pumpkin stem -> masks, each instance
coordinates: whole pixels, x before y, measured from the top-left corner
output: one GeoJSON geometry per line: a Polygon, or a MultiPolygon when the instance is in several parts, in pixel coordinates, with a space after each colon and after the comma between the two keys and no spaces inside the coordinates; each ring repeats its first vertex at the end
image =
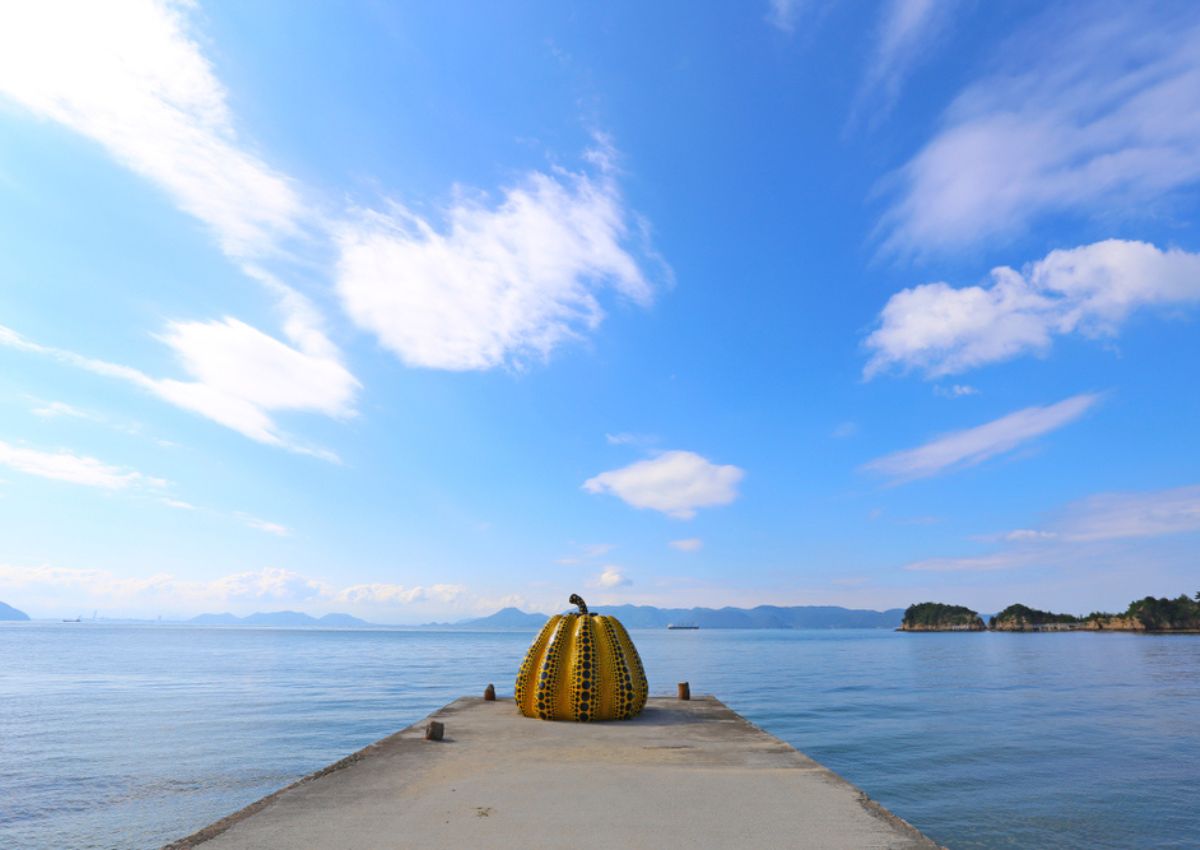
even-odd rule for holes
{"type": "Polygon", "coordinates": [[[579,606],[579,613],[586,616],[589,612],[586,604],[582,598],[577,594],[572,594],[569,598],[569,603],[579,606]]]}

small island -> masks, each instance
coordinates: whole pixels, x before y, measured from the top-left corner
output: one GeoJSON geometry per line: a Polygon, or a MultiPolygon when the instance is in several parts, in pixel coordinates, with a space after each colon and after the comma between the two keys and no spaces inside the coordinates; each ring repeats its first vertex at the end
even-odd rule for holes
{"type": "Polygon", "coordinates": [[[1185,594],[1173,599],[1148,596],[1131,603],[1124,613],[1095,612],[1084,616],[1043,611],[1018,603],[1009,606],[990,618],[986,626],[976,612],[963,606],[929,602],[911,605],[905,612],[899,631],[983,631],[1036,632],[1087,631],[1162,633],[1200,633],[1200,591],[1190,598],[1185,594]]]}
{"type": "Polygon", "coordinates": [[[1058,614],[1031,608],[1022,604],[1018,603],[1009,606],[989,619],[989,629],[1000,631],[1049,631],[1070,630],[1080,627],[1081,618],[1068,614],[1058,614]]]}
{"type": "Polygon", "coordinates": [[[986,631],[983,620],[977,612],[963,606],[931,602],[910,605],[906,610],[899,631],[986,631]]]}
{"type": "Polygon", "coordinates": [[[1081,628],[1096,631],[1131,631],[1189,633],[1200,633],[1200,591],[1193,598],[1182,594],[1174,599],[1149,596],[1131,603],[1123,614],[1095,612],[1085,617],[1081,628]]]}

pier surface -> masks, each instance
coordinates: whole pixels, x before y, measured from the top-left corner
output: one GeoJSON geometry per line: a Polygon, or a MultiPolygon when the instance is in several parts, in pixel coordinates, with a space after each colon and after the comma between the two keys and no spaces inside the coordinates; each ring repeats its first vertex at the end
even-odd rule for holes
{"type": "Polygon", "coordinates": [[[631,721],[588,724],[540,721],[520,716],[511,700],[459,699],[429,717],[445,724],[444,741],[424,741],[424,721],[389,737],[172,845],[170,850],[261,850],[289,848],[376,850],[387,848],[647,848],[896,848],[932,850],[938,846],[837,775],[740,717],[712,696],[685,701],[652,697],[641,715],[631,721]]]}

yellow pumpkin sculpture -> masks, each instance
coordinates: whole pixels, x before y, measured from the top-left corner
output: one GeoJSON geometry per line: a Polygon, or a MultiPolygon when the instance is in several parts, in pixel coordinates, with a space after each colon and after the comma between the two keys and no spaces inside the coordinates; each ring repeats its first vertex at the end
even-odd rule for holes
{"type": "Polygon", "coordinates": [[[623,625],[614,617],[590,613],[584,601],[574,593],[569,599],[580,611],[551,617],[529,648],[516,679],[515,700],[522,715],[549,720],[573,720],[580,721],[628,719],[642,711],[648,695],[648,684],[639,655],[623,625]]]}

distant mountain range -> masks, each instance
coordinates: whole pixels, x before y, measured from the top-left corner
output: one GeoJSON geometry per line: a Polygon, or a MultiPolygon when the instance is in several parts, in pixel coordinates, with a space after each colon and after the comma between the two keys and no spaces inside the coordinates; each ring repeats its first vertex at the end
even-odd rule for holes
{"type": "Polygon", "coordinates": [[[214,614],[210,613],[202,614],[187,620],[188,624],[207,625],[250,625],[273,626],[322,626],[343,627],[366,626],[373,625],[365,621],[344,613],[331,613],[318,618],[300,612],[290,611],[258,612],[242,617],[227,613],[214,614]]]}
{"type": "Polygon", "coordinates": [[[0,621],[25,621],[30,619],[27,614],[0,601],[0,621]]]}
{"type": "MultiPolygon", "coordinates": [[[[898,628],[903,618],[904,609],[874,610],[851,609],[835,606],[760,606],[749,609],[730,607],[719,608],[664,609],[651,606],[622,605],[593,607],[595,612],[616,616],[628,628],[664,628],[669,625],[693,625],[703,629],[818,629],[841,628],[898,628]]],[[[184,621],[193,625],[268,626],[368,627],[376,625],[345,613],[332,613],[319,617],[295,611],[255,612],[242,618],[231,613],[205,613],[184,621]]],[[[488,616],[451,623],[429,623],[427,627],[459,629],[495,629],[536,630],[548,620],[547,614],[525,612],[512,606],[488,616]]],[[[0,602],[0,620],[29,620],[25,613],[0,602]]]]}
{"type": "MultiPolygon", "coordinates": [[[[817,629],[840,628],[898,628],[903,618],[904,609],[891,609],[884,611],[851,609],[835,606],[759,606],[749,609],[729,607],[719,608],[663,609],[651,606],[623,605],[591,608],[596,612],[615,616],[626,626],[632,628],[663,628],[671,624],[694,625],[704,629],[817,629]]],[[[540,627],[549,618],[545,614],[523,612],[510,606],[486,617],[462,621],[452,624],[432,624],[457,628],[527,629],[540,627]]]]}

